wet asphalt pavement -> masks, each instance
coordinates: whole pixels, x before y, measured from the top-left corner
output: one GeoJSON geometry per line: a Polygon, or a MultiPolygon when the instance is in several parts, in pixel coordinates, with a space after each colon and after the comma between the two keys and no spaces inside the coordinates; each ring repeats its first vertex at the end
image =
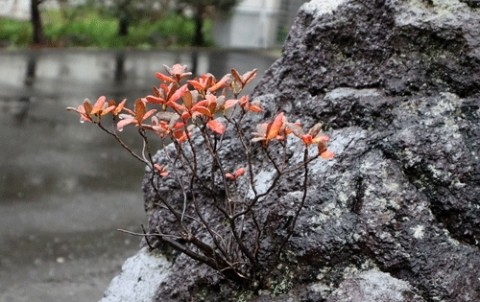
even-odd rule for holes
{"type": "MultiPolygon", "coordinates": [[[[118,146],[113,140],[97,130],[91,125],[79,125],[77,115],[65,112],[65,107],[79,104],[86,98],[95,99],[101,95],[117,99],[127,97],[130,101],[150,93],[151,87],[158,84],[152,74],[163,69],[163,64],[171,65],[178,63],[189,65],[199,73],[210,72],[220,77],[234,67],[244,72],[253,68],[259,68],[259,77],[274,61],[275,57],[253,52],[229,51],[135,51],[41,50],[36,51],[0,52],[0,302],[34,301],[39,302],[71,301],[82,302],[99,300],[110,281],[119,272],[122,262],[137,251],[140,239],[115,231],[119,228],[140,231],[140,224],[145,223],[141,186],[143,167],[118,146]]],[[[136,136],[128,136],[127,140],[135,142],[136,136]]]]}

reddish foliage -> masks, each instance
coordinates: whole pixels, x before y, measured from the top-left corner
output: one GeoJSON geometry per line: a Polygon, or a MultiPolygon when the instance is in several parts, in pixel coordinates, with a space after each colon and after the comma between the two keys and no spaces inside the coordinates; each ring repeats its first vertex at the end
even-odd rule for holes
{"type": "MultiPolygon", "coordinates": [[[[250,101],[248,96],[238,96],[241,92],[256,76],[256,69],[241,74],[235,69],[217,81],[213,75],[205,74],[191,80],[186,80],[191,74],[184,65],[176,64],[171,67],[165,66],[166,73],[155,73],[160,82],[153,90],[153,94],[136,100],[132,108],[127,107],[125,99],[118,104],[113,100],[106,101],[106,97],[102,96],[92,105],[88,99],[76,108],[68,106],[67,110],[76,111],[80,116],[80,121],[93,123],[112,136],[133,156],[151,169],[151,186],[159,193],[159,183],[166,178],[177,182],[185,197],[183,210],[181,214],[161,194],[157,194],[161,206],[172,214],[182,231],[177,233],[153,235],[172,243],[173,247],[212,267],[234,281],[256,283],[267,278],[251,272],[261,266],[258,261],[259,249],[250,250],[249,246],[259,247],[262,229],[258,227],[252,232],[258,232],[249,238],[245,235],[243,226],[249,223],[256,226],[258,222],[255,211],[260,203],[274,188],[281,176],[303,168],[303,196],[296,209],[292,225],[284,242],[285,244],[293,233],[295,222],[304,205],[307,196],[308,174],[308,164],[317,158],[310,156],[309,148],[316,147],[320,158],[331,159],[335,156],[327,147],[330,138],[322,132],[322,124],[316,124],[305,133],[300,122],[289,122],[285,112],[279,112],[271,120],[256,125],[256,133],[244,134],[245,123],[251,119],[243,118],[247,115],[264,111],[257,100],[250,101]],[[196,192],[186,192],[199,186],[209,192],[215,192],[219,181],[223,183],[226,199],[220,201],[211,193],[213,211],[223,215],[229,226],[221,224],[220,228],[230,228],[225,231],[211,224],[202,216],[194,197],[196,192]],[[260,158],[273,167],[275,175],[270,187],[262,194],[255,187],[258,180],[254,163],[257,159],[251,149],[257,146],[256,142],[261,142],[260,158]],[[226,161],[231,159],[221,147],[225,137],[230,138],[229,133],[237,138],[240,145],[240,150],[229,150],[233,152],[245,152],[237,158],[246,160],[234,171],[227,174],[226,161]],[[150,134],[161,140],[163,144],[173,142],[176,152],[173,157],[166,152],[164,160],[167,164],[155,162],[149,148],[150,134]],[[138,154],[123,141],[119,134],[128,125],[134,125],[143,139],[142,153],[138,154]],[[188,233],[189,227],[185,220],[201,221],[202,226],[211,236],[211,243],[193,233],[188,233]],[[290,142],[303,147],[303,161],[292,167],[287,152],[290,142]],[[208,182],[202,178],[203,163],[198,164],[200,148],[208,154],[211,163],[208,182]],[[232,192],[240,180],[248,182],[252,189],[253,198],[237,192],[232,192]],[[177,163],[184,164],[190,183],[180,180],[177,163]],[[102,121],[109,114],[117,126],[110,130],[103,126],[102,121]],[[192,196],[194,211],[185,216],[188,195],[192,196]],[[193,135],[200,136],[201,144],[193,140],[193,135]],[[167,168],[172,169],[172,178],[167,168]],[[276,148],[272,153],[270,148],[276,148]]],[[[278,252],[271,263],[279,261],[278,252]]],[[[261,268],[268,273],[273,269],[261,268]]],[[[270,256],[275,256],[273,250],[270,256]]]]}

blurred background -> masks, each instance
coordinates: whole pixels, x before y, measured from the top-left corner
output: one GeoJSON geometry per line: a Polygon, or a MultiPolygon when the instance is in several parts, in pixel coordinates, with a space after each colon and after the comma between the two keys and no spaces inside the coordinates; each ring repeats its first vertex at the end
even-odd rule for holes
{"type": "MultiPolygon", "coordinates": [[[[102,95],[119,100],[126,98],[131,102],[152,92],[150,88],[158,84],[153,74],[176,63],[187,65],[194,74],[210,72],[220,78],[234,66],[242,73],[255,68],[259,70],[257,81],[280,54],[280,49],[298,9],[304,1],[286,0],[113,0],[107,1],[75,0],[0,0],[0,302],[37,301],[98,301],[111,280],[120,271],[123,261],[137,251],[140,239],[115,231],[119,228],[140,232],[140,225],[145,222],[141,184],[144,167],[132,158],[111,139],[89,124],[80,124],[77,115],[65,111],[65,107],[78,105],[85,97],[94,101],[102,95]]],[[[127,141],[134,143],[138,139],[134,134],[125,133],[127,141]]]]}
{"type": "Polygon", "coordinates": [[[116,0],[0,0],[0,46],[11,48],[33,44],[53,47],[86,47],[90,46],[106,48],[131,47],[139,48],[201,46],[252,48],[269,48],[281,46],[300,5],[307,1],[299,0],[116,0]]]}

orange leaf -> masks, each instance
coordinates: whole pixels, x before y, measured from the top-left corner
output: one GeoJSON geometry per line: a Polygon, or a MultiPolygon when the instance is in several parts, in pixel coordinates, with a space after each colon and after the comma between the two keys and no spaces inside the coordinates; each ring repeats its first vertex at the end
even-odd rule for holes
{"type": "Polygon", "coordinates": [[[156,163],[155,165],[154,163],[154,168],[158,174],[162,177],[164,177],[168,176],[168,172],[165,167],[160,165],[161,164],[156,163]]]}
{"type": "Polygon", "coordinates": [[[205,116],[210,117],[212,116],[210,111],[207,107],[203,106],[201,106],[197,104],[192,108],[192,112],[193,111],[200,114],[205,116]]]}
{"type": "Polygon", "coordinates": [[[182,99],[183,99],[184,104],[187,109],[191,109],[191,108],[193,104],[193,98],[191,93],[188,89],[183,95],[182,99]]]}
{"type": "Polygon", "coordinates": [[[121,113],[121,112],[124,108],[125,107],[126,99],[122,100],[115,108],[113,112],[113,115],[117,116],[117,115],[121,113]]]}
{"type": "Polygon", "coordinates": [[[330,151],[327,150],[323,152],[320,155],[321,158],[328,160],[330,160],[334,158],[334,153],[330,151]]]}
{"type": "Polygon", "coordinates": [[[191,85],[195,88],[195,89],[199,91],[203,91],[205,88],[203,84],[196,80],[188,80],[190,81],[186,81],[191,85]]]}
{"type": "Polygon", "coordinates": [[[311,137],[315,137],[321,133],[322,124],[320,123],[315,124],[309,131],[309,135],[310,134],[313,136],[311,137]]]}
{"type": "Polygon", "coordinates": [[[208,108],[212,116],[213,115],[214,115],[216,111],[217,105],[217,98],[213,95],[211,94],[207,94],[206,97],[208,108]]]}
{"type": "Polygon", "coordinates": [[[230,82],[230,77],[229,75],[225,75],[223,78],[214,85],[209,88],[208,87],[208,91],[213,92],[221,88],[228,86],[230,82]]]}
{"type": "Polygon", "coordinates": [[[176,130],[172,132],[172,134],[173,138],[177,140],[177,142],[182,143],[188,140],[189,134],[182,130],[176,130]]]}
{"type": "Polygon", "coordinates": [[[169,102],[168,101],[166,105],[171,108],[178,114],[180,115],[183,114],[184,110],[185,112],[186,110],[185,106],[182,105],[175,102],[170,102],[172,101],[169,102]]]}
{"type": "Polygon", "coordinates": [[[184,112],[183,112],[181,116],[182,120],[186,121],[187,120],[192,117],[191,113],[187,111],[186,111],[184,112]]]}
{"type": "Polygon", "coordinates": [[[156,109],[152,109],[148,111],[144,114],[144,115],[142,120],[146,120],[147,119],[155,114],[157,110],[156,109]]]}
{"type": "Polygon", "coordinates": [[[256,113],[263,112],[263,110],[260,106],[252,104],[249,104],[248,107],[248,111],[254,112],[256,113]]]}
{"type": "Polygon", "coordinates": [[[175,102],[183,96],[187,90],[188,86],[189,85],[185,84],[179,88],[169,97],[168,101],[171,102],[175,102]]]}
{"type": "Polygon", "coordinates": [[[244,168],[241,168],[237,169],[234,173],[234,175],[238,178],[240,176],[241,176],[246,172],[244,168]]]}
{"type": "Polygon", "coordinates": [[[220,122],[216,120],[209,120],[211,121],[207,122],[207,127],[214,132],[221,135],[224,134],[225,130],[225,126],[220,122]]]}
{"type": "Polygon", "coordinates": [[[234,180],[236,179],[235,175],[234,175],[230,173],[226,173],[225,175],[225,179],[226,178],[230,180],[234,180]]]}
{"type": "Polygon", "coordinates": [[[325,135],[319,134],[321,135],[318,135],[313,139],[313,143],[326,143],[331,139],[326,135],[325,135]]]}
{"type": "MultiPolygon", "coordinates": [[[[287,127],[294,135],[303,139],[303,137],[305,134],[302,128],[298,122],[296,123],[287,123],[287,127]]],[[[311,135],[310,136],[311,138],[311,135]]]]}
{"type": "Polygon", "coordinates": [[[242,83],[244,86],[246,85],[253,80],[256,76],[257,69],[254,69],[250,71],[245,73],[242,77],[242,83]]]}
{"type": "Polygon", "coordinates": [[[134,107],[135,115],[138,122],[140,124],[143,119],[143,115],[144,116],[146,111],[145,104],[142,100],[143,99],[137,99],[135,102],[134,107]]]}
{"type": "Polygon", "coordinates": [[[225,178],[235,181],[237,179],[245,173],[245,169],[244,168],[240,168],[235,171],[236,172],[231,173],[227,173],[225,174],[225,178]]]}
{"type": "Polygon", "coordinates": [[[271,124],[269,124],[266,135],[266,140],[269,141],[277,137],[278,136],[283,125],[284,115],[284,114],[282,111],[281,113],[277,115],[277,116],[271,124]]]}
{"type": "Polygon", "coordinates": [[[211,74],[206,74],[205,87],[205,88],[209,88],[209,87],[213,86],[215,79],[213,75],[211,74]]]}
{"type": "Polygon", "coordinates": [[[117,130],[121,132],[125,126],[129,125],[130,124],[135,124],[137,123],[135,119],[132,116],[131,118],[127,118],[120,120],[117,124],[117,130]]]}
{"type": "Polygon", "coordinates": [[[87,99],[85,99],[83,105],[84,113],[88,115],[90,115],[93,107],[92,106],[89,100],[87,99]]]}
{"type": "Polygon", "coordinates": [[[102,110],[104,106],[106,99],[106,97],[104,96],[100,96],[102,97],[99,97],[93,106],[92,111],[91,109],[91,114],[96,114],[101,113],[102,110]]]}
{"type": "Polygon", "coordinates": [[[246,96],[242,96],[239,101],[240,101],[240,106],[243,107],[249,104],[249,100],[247,94],[246,96]]]}
{"type": "Polygon", "coordinates": [[[305,134],[307,135],[302,135],[301,138],[305,145],[311,145],[313,142],[312,136],[309,134],[305,134]]]}
{"type": "Polygon", "coordinates": [[[231,71],[231,73],[235,80],[236,81],[243,84],[243,81],[241,76],[235,68],[232,68],[231,71]]]}
{"type": "Polygon", "coordinates": [[[150,96],[146,96],[147,103],[148,102],[152,104],[165,104],[166,102],[163,98],[149,95],[150,96]]]}
{"type": "Polygon", "coordinates": [[[155,77],[160,80],[166,82],[175,82],[175,80],[173,78],[163,74],[159,72],[157,72],[156,74],[155,72],[155,77]]]}

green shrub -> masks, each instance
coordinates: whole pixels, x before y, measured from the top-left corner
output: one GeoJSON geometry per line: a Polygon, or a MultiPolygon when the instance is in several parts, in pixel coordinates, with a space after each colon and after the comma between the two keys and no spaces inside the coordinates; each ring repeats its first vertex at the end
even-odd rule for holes
{"type": "MultiPolygon", "coordinates": [[[[180,15],[171,14],[154,21],[146,18],[133,22],[129,28],[129,34],[125,37],[118,37],[118,21],[115,17],[102,14],[93,8],[83,7],[81,8],[71,8],[67,11],[51,10],[42,12],[45,35],[51,46],[62,47],[91,47],[110,48],[131,47],[138,48],[161,47],[181,47],[190,46],[194,38],[195,25],[193,20],[180,15]]],[[[31,41],[32,30],[29,21],[6,19],[0,19],[0,44],[5,44],[13,46],[28,46],[31,41]]],[[[207,21],[205,27],[206,39],[209,45],[212,45],[212,37],[208,34],[212,23],[207,21]]]]}
{"type": "Polygon", "coordinates": [[[25,21],[16,20],[8,18],[0,18],[0,40],[1,44],[8,44],[11,46],[25,46],[29,44],[31,40],[32,32],[31,27],[29,23],[25,21]]]}

